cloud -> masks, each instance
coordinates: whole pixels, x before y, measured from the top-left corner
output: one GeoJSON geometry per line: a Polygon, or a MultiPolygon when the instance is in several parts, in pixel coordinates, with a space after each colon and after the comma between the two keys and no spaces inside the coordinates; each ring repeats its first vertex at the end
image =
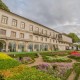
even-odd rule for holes
{"type": "Polygon", "coordinates": [[[74,32],[78,35],[80,35],[79,32],[80,34],[79,28],[80,30],[80,9],[79,11],[80,7],[80,0],[3,0],[10,9],[11,11],[17,14],[21,15],[25,17],[33,20],[47,26],[57,30],[57,31],[69,33],[70,32],[74,32]]]}

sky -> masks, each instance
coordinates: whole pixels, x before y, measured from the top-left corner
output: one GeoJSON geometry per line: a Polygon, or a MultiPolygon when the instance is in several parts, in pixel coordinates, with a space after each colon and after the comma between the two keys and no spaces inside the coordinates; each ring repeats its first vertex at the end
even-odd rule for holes
{"type": "Polygon", "coordinates": [[[62,33],[68,33],[72,32],[76,33],[80,38],[80,0],[2,0],[9,8],[12,12],[22,16],[30,19],[44,25],[53,29],[62,33]]]}

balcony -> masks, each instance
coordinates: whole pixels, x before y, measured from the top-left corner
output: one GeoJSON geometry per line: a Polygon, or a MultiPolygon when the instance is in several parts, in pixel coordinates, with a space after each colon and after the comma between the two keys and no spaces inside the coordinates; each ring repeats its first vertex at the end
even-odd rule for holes
{"type": "Polygon", "coordinates": [[[56,39],[56,36],[53,36],[50,38],[55,39],[56,39]]]}
{"type": "Polygon", "coordinates": [[[48,34],[37,31],[33,31],[33,34],[36,35],[47,37],[50,37],[48,34]]]}

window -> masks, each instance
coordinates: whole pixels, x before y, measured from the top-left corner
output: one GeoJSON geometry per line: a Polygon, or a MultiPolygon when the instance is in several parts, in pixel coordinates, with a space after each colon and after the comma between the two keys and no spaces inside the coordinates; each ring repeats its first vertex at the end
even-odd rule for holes
{"type": "Polygon", "coordinates": [[[45,34],[47,35],[47,30],[45,30],[45,34]]]}
{"type": "Polygon", "coordinates": [[[50,43],[52,41],[50,38],[50,43]]]}
{"type": "Polygon", "coordinates": [[[29,30],[32,31],[33,31],[33,26],[31,24],[29,30]]]}
{"type": "Polygon", "coordinates": [[[24,38],[24,33],[20,33],[20,38],[24,38]]]}
{"type": "Polygon", "coordinates": [[[8,20],[8,17],[4,16],[2,16],[2,18],[1,22],[5,24],[7,24],[8,20]]]}
{"type": "Polygon", "coordinates": [[[6,35],[6,30],[0,29],[0,34],[2,35],[6,35]]]}
{"type": "Polygon", "coordinates": [[[55,41],[54,39],[53,42],[55,41]]]}
{"type": "Polygon", "coordinates": [[[17,21],[18,20],[14,19],[12,21],[12,26],[16,26],[15,27],[17,26],[17,21]]]}
{"type": "Polygon", "coordinates": [[[36,37],[36,40],[38,40],[38,36],[34,36],[36,37]]]}
{"type": "Polygon", "coordinates": [[[43,41],[43,37],[41,37],[41,41],[43,41]]]}
{"type": "Polygon", "coordinates": [[[51,33],[50,31],[50,35],[51,37],[51,33]]]}
{"type": "Polygon", "coordinates": [[[47,41],[47,38],[45,38],[45,41],[47,41]]]}
{"type": "Polygon", "coordinates": [[[25,29],[25,23],[23,22],[21,22],[21,29],[25,29]]]}
{"type": "Polygon", "coordinates": [[[41,32],[43,35],[43,28],[41,32]]]}
{"type": "Polygon", "coordinates": [[[11,32],[11,37],[16,37],[16,32],[12,31],[11,32]]]}
{"type": "Polygon", "coordinates": [[[37,26],[36,31],[39,32],[39,28],[37,26]]]}
{"type": "Polygon", "coordinates": [[[33,35],[28,36],[30,37],[30,40],[33,40],[33,35]]]}

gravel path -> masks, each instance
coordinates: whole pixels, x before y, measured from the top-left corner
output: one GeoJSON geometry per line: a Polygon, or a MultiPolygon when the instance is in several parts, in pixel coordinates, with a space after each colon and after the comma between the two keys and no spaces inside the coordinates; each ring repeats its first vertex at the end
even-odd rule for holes
{"type": "Polygon", "coordinates": [[[74,79],[76,75],[77,74],[73,71],[70,75],[67,80],[74,80],[74,79]]]}

